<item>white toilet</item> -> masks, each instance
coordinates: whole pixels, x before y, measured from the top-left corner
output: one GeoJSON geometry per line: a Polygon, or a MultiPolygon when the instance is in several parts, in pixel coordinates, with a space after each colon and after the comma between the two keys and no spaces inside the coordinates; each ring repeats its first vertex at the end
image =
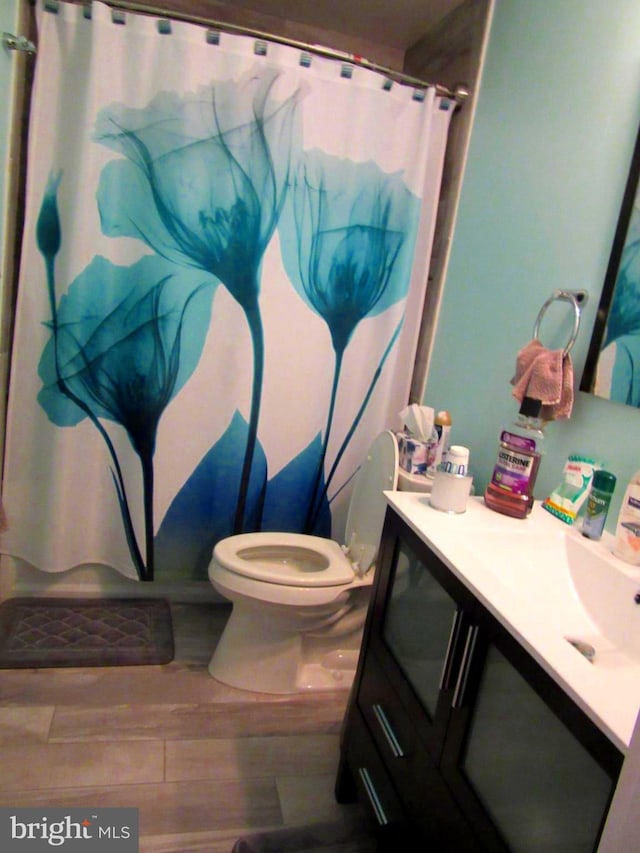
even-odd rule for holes
{"type": "Polygon", "coordinates": [[[350,687],[355,673],[386,507],[383,490],[396,490],[398,473],[398,451],[395,435],[387,430],[376,438],[357,474],[347,516],[346,545],[316,536],[278,532],[247,533],[225,538],[215,546],[208,576],[215,589],[233,604],[233,609],[209,665],[210,674],[223,683],[246,690],[283,694],[315,690],[332,690],[350,687]]]}

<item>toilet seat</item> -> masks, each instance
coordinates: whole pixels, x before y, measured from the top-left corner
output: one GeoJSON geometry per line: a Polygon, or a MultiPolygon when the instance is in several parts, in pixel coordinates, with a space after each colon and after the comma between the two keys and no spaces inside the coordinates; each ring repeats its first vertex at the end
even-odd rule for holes
{"type": "Polygon", "coordinates": [[[261,532],[236,535],[220,541],[214,548],[214,560],[229,571],[266,583],[305,587],[341,586],[353,582],[353,570],[338,544],[332,540],[303,534],[287,534],[285,540],[282,533],[261,532]]]}
{"type": "Polygon", "coordinates": [[[377,436],[357,474],[349,507],[346,526],[346,544],[341,546],[333,540],[310,535],[278,532],[263,532],[240,534],[220,540],[215,546],[209,572],[213,582],[215,573],[215,565],[241,577],[267,584],[314,589],[325,587],[342,587],[352,584],[367,573],[375,560],[380,541],[386,508],[383,490],[396,490],[398,473],[398,450],[395,435],[389,430],[377,436]]]}
{"type": "Polygon", "coordinates": [[[371,573],[364,578],[358,578],[352,575],[350,584],[327,586],[305,587],[265,582],[251,578],[230,570],[219,564],[216,567],[215,577],[212,581],[215,589],[231,602],[239,596],[247,603],[253,602],[253,606],[260,610],[266,604],[279,606],[299,612],[311,608],[323,607],[332,603],[346,603],[351,591],[358,587],[367,587],[373,584],[373,574],[371,573]]]}

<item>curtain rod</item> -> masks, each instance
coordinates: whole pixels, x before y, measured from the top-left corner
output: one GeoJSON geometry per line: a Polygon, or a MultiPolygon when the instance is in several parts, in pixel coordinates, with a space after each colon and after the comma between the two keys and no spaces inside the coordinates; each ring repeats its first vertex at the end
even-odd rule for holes
{"type": "MultiPolygon", "coordinates": [[[[451,98],[459,106],[468,98],[469,92],[466,86],[459,84],[453,90],[441,84],[428,82],[378,64],[357,55],[310,44],[243,26],[215,20],[202,16],[165,9],[145,3],[133,2],[133,0],[106,0],[106,5],[112,8],[151,15],[161,18],[169,18],[232,32],[282,44],[331,59],[350,63],[384,75],[398,83],[424,88],[433,88],[439,96],[451,98]]],[[[84,1],[82,5],[91,5],[91,0],[88,4],[84,1]]]]}

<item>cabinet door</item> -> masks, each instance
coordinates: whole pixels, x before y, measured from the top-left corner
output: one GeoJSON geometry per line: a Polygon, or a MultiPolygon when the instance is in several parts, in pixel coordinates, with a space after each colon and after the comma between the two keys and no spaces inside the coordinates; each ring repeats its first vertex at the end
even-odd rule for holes
{"type": "Polygon", "coordinates": [[[454,794],[486,849],[531,853],[584,853],[595,850],[622,761],[622,755],[525,650],[481,607],[478,620],[468,631],[467,654],[460,671],[441,768],[454,794]]]}
{"type": "Polygon", "coordinates": [[[376,591],[370,646],[433,760],[437,763],[442,749],[467,626],[470,621],[474,600],[468,590],[452,575],[450,571],[393,513],[387,521],[382,552],[385,569],[376,591]]]}

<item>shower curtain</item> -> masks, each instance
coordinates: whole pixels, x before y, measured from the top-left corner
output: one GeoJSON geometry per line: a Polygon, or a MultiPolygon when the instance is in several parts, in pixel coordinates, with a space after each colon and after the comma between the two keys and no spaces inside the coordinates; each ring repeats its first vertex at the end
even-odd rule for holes
{"type": "Polygon", "coordinates": [[[94,1],[89,7],[48,2],[38,8],[38,51],[29,135],[26,214],[11,371],[3,497],[9,523],[2,550],[48,573],[83,565],[105,565],[138,580],[203,580],[215,541],[234,532],[274,529],[341,536],[351,479],[370,442],[406,405],[423,301],[448,126],[453,104],[428,90],[413,90],[365,69],[273,43],[213,31],[197,25],[120,12],[94,1]]]}

